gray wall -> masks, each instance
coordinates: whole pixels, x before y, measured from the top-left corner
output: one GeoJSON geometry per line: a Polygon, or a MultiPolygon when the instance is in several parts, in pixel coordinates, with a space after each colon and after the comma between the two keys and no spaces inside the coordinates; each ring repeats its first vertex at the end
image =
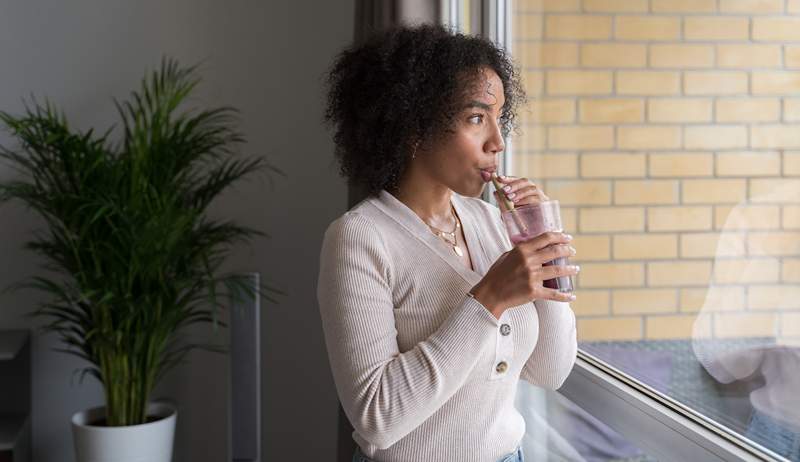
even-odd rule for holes
{"type": "MultiPolygon", "coordinates": [[[[236,254],[229,268],[262,272],[262,277],[289,292],[279,305],[263,306],[263,460],[334,460],[336,437],[336,397],[327,363],[315,296],[319,246],[326,225],[346,209],[346,188],[333,165],[329,132],[321,125],[323,94],[321,76],[335,53],[352,39],[353,0],[330,2],[273,1],[147,0],[0,0],[0,109],[19,113],[22,97],[31,94],[52,98],[78,127],[107,127],[115,118],[111,97],[123,98],[137,84],[144,70],[154,68],[165,53],[188,64],[202,61],[204,82],[196,101],[200,104],[232,104],[241,110],[248,151],[267,154],[288,178],[250,183],[225,196],[214,210],[266,231],[273,237],[236,254]]],[[[33,401],[34,461],[39,462],[72,461],[70,414],[103,401],[100,388],[95,383],[70,384],[70,373],[78,364],[73,358],[49,351],[55,339],[38,335],[34,340],[33,401]]],[[[190,368],[178,371],[160,391],[173,396],[181,406],[178,440],[179,460],[215,461],[220,437],[212,422],[202,422],[220,408],[224,395],[203,382],[218,383],[207,375],[219,370],[219,359],[197,354],[190,368]]],[[[0,287],[36,271],[36,259],[19,248],[30,230],[40,223],[19,206],[0,207],[0,287]]],[[[22,316],[37,300],[33,294],[14,293],[0,296],[0,328],[34,326],[22,316]]],[[[0,179],[10,178],[12,172],[0,165],[0,179]]]]}

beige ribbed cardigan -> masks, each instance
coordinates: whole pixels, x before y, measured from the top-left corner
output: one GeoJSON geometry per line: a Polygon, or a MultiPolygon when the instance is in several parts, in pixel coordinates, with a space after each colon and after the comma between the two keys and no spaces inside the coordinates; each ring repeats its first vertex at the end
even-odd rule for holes
{"type": "Polygon", "coordinates": [[[459,461],[494,462],[515,449],[520,443],[526,424],[513,405],[519,377],[537,386],[556,389],[564,382],[574,363],[577,348],[574,315],[567,303],[538,300],[506,310],[499,321],[477,300],[465,296],[502,252],[511,248],[497,208],[481,200],[453,194],[452,202],[461,220],[475,272],[466,267],[447,244],[431,233],[427,225],[410,209],[386,191],[365,200],[332,223],[326,232],[321,253],[318,298],[326,343],[336,388],[344,409],[355,430],[353,437],[367,456],[379,462],[459,461]],[[505,371],[497,367],[502,361],[509,365],[505,371]]]}

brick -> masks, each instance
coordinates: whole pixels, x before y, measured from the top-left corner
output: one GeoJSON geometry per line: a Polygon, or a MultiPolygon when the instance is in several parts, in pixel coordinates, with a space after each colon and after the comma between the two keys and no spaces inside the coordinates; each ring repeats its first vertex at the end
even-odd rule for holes
{"type": "Polygon", "coordinates": [[[708,284],[710,280],[712,267],[711,262],[705,261],[685,261],[681,262],[651,262],[647,263],[647,279],[649,287],[678,286],[704,286],[708,284]]]}
{"type": "Polygon", "coordinates": [[[638,12],[648,12],[648,0],[583,0],[583,7],[584,11],[589,12],[623,13],[638,12]]]}
{"type": "Polygon", "coordinates": [[[720,72],[686,72],[684,76],[684,90],[687,95],[719,95],[746,94],[748,91],[748,78],[747,73],[734,71],[720,72]]]}
{"type": "Polygon", "coordinates": [[[772,179],[756,179],[750,180],[750,201],[756,203],[796,203],[799,196],[800,198],[800,180],[796,179],[772,179]]]}
{"type": "Polygon", "coordinates": [[[800,259],[783,258],[782,262],[781,271],[781,281],[784,282],[795,283],[800,282],[800,259]]]}
{"type": "Polygon", "coordinates": [[[650,316],[646,318],[645,330],[647,339],[657,340],[674,339],[689,339],[695,336],[708,337],[711,331],[710,326],[710,319],[706,317],[695,318],[694,316],[685,316],[676,315],[674,316],[650,316]]]}
{"type": "Polygon", "coordinates": [[[639,207],[602,207],[598,208],[588,208],[579,210],[580,232],[613,232],[636,231],[644,231],[644,209],[639,207]]]}
{"type": "Polygon", "coordinates": [[[800,255],[800,232],[752,232],[747,237],[747,250],[749,255],[754,256],[796,256],[800,255]]]}
{"type": "Polygon", "coordinates": [[[714,159],[712,153],[696,152],[681,152],[679,153],[650,154],[650,175],[654,177],[686,177],[709,176],[713,175],[713,169],[714,159]]]}
{"type": "Polygon", "coordinates": [[[679,40],[681,27],[680,18],[670,17],[650,16],[644,15],[642,16],[617,16],[615,26],[615,36],[617,40],[634,40],[639,41],[650,40],[654,41],[665,40],[679,40]]]}
{"type": "Polygon", "coordinates": [[[650,46],[650,63],[652,67],[661,68],[705,68],[714,66],[714,47],[710,45],[688,44],[654,44],[650,46]]]}
{"type": "Polygon", "coordinates": [[[514,39],[517,40],[541,39],[543,37],[544,23],[542,15],[528,14],[514,14],[514,39]]]}
{"type": "Polygon", "coordinates": [[[540,68],[577,67],[578,63],[578,45],[574,43],[552,42],[526,42],[518,46],[520,51],[517,56],[523,67],[540,68]]]}
{"type": "Polygon", "coordinates": [[[545,36],[549,39],[595,40],[598,39],[607,39],[611,37],[612,23],[610,17],[603,16],[583,15],[547,15],[545,22],[545,36]]]}
{"type": "Polygon", "coordinates": [[[650,99],[648,102],[648,120],[652,122],[682,123],[703,122],[710,122],[712,117],[712,103],[710,99],[701,98],[681,99],[673,99],[666,98],[662,99],[650,99]]]}
{"type": "Polygon", "coordinates": [[[607,205],[611,203],[611,183],[607,181],[583,180],[578,181],[562,180],[549,180],[546,185],[547,194],[551,197],[558,200],[561,204],[568,205],[607,205]]]}
{"type": "Polygon", "coordinates": [[[717,176],[739,176],[743,177],[766,176],[773,176],[780,175],[781,167],[781,157],[779,152],[775,151],[764,151],[760,152],[749,151],[733,152],[718,153],[716,158],[717,176]]]}
{"type": "Polygon", "coordinates": [[[646,96],[667,95],[674,95],[680,93],[680,73],[676,72],[644,71],[618,71],[616,78],[616,89],[618,94],[623,95],[642,95],[646,96]]]}
{"type": "Polygon", "coordinates": [[[512,156],[513,166],[513,171],[522,175],[535,176],[540,179],[561,178],[573,178],[577,177],[578,171],[578,155],[570,153],[565,153],[561,154],[516,154],[512,156]]]}
{"type": "Polygon", "coordinates": [[[680,294],[680,307],[681,311],[686,312],[710,311],[714,312],[723,311],[735,311],[744,309],[745,291],[744,286],[710,286],[709,288],[689,289],[681,289],[680,294]]]}
{"type": "Polygon", "coordinates": [[[747,180],[743,179],[688,179],[683,181],[682,198],[683,203],[688,204],[714,204],[737,203],[747,198],[747,180]]]}
{"type": "Polygon", "coordinates": [[[800,147],[800,125],[792,125],[784,124],[782,125],[754,125],[750,127],[751,145],[754,148],[772,148],[777,149],[796,148],[800,147]]]}
{"type": "Polygon", "coordinates": [[[642,338],[642,322],[641,317],[622,317],[579,319],[577,321],[577,336],[580,341],[601,341],[624,340],[638,340],[642,338]]]}
{"type": "Polygon", "coordinates": [[[683,258],[706,258],[742,256],[745,254],[745,242],[743,234],[729,233],[725,233],[722,237],[717,233],[686,233],[681,235],[681,251],[680,256],[683,258]]]}
{"type": "Polygon", "coordinates": [[[786,98],[784,101],[784,109],[783,116],[786,121],[800,121],[800,99],[786,98]]]}
{"type": "Polygon", "coordinates": [[[572,207],[561,207],[561,216],[563,227],[566,232],[573,232],[573,233],[577,231],[577,209],[572,207]]]}
{"type": "Polygon", "coordinates": [[[717,66],[725,68],[744,68],[748,69],[770,67],[781,67],[781,60],[782,54],[780,45],[752,44],[721,44],[717,46],[717,66]]]}
{"type": "Polygon", "coordinates": [[[766,314],[733,313],[729,314],[720,314],[714,317],[714,332],[718,338],[735,338],[750,337],[773,336],[776,334],[776,316],[772,314],[766,314]]]}
{"type": "Polygon", "coordinates": [[[800,152],[796,151],[784,151],[783,160],[783,175],[788,176],[795,176],[800,175],[800,152]]]}
{"type": "Polygon", "coordinates": [[[617,289],[612,292],[612,312],[617,315],[634,314],[667,313],[677,311],[677,291],[674,289],[617,289]]]}
{"type": "Polygon", "coordinates": [[[752,93],[758,95],[796,95],[800,90],[800,72],[787,71],[783,72],[775,71],[754,71],[752,75],[752,93]]]}
{"type": "Polygon", "coordinates": [[[647,50],[645,45],[633,44],[611,43],[601,43],[591,44],[582,44],[580,51],[580,61],[582,66],[587,67],[616,68],[626,68],[645,67],[647,63],[647,50]]]}
{"type": "Polygon", "coordinates": [[[800,68],[800,46],[792,45],[787,45],[785,48],[785,66],[788,68],[800,68]]]}
{"type": "Polygon", "coordinates": [[[631,205],[678,204],[679,182],[675,180],[618,180],[614,182],[614,203],[620,205],[631,205]]]}
{"type": "Polygon", "coordinates": [[[784,229],[800,229],[800,206],[794,205],[787,205],[782,207],[782,221],[784,229]]]}
{"type": "Polygon", "coordinates": [[[602,99],[580,99],[579,104],[580,121],[583,123],[631,123],[642,122],[644,118],[644,103],[641,99],[625,98],[604,98],[602,99]]]}
{"type": "Polygon", "coordinates": [[[522,80],[526,93],[530,96],[538,95],[543,93],[544,89],[544,82],[545,80],[544,73],[540,71],[525,71],[523,74],[522,80]]]}
{"type": "Polygon", "coordinates": [[[668,207],[653,207],[648,210],[648,231],[697,231],[710,230],[712,222],[712,208],[699,206],[672,206],[668,207]]]}
{"type": "Polygon", "coordinates": [[[615,260],[628,260],[633,259],[640,260],[676,258],[678,238],[676,234],[630,234],[614,235],[613,242],[615,260]]]}
{"type": "Polygon", "coordinates": [[[698,125],[685,127],[684,134],[685,138],[684,145],[686,149],[704,149],[708,150],[717,149],[725,149],[746,148],[748,134],[746,125],[698,125]]]}
{"type": "Polygon", "coordinates": [[[609,126],[551,126],[548,130],[548,146],[553,149],[599,150],[612,148],[614,144],[614,134],[613,127],[609,126]]]}
{"type": "Polygon", "coordinates": [[[640,263],[616,263],[586,263],[581,266],[581,272],[578,277],[579,286],[582,288],[604,288],[627,287],[639,287],[643,285],[644,281],[644,265],[640,263]]]}
{"type": "Polygon", "coordinates": [[[548,124],[551,123],[570,123],[575,121],[576,113],[575,103],[573,99],[559,98],[554,99],[537,99],[531,100],[525,108],[525,111],[530,113],[530,119],[525,119],[538,123],[548,124]]]}
{"type": "Polygon", "coordinates": [[[517,11],[556,12],[575,12],[580,10],[579,0],[517,0],[514,5],[517,11]]]}
{"type": "Polygon", "coordinates": [[[576,262],[610,260],[610,237],[606,235],[583,235],[579,234],[574,236],[572,243],[573,247],[577,250],[576,256],[571,259],[576,262]]]}
{"type": "Polygon", "coordinates": [[[738,259],[734,258],[732,259],[718,259],[714,261],[713,278],[715,283],[722,284],[768,283],[773,282],[778,282],[779,278],[779,263],[778,259],[764,258],[755,259],[749,258],[738,259]]]}
{"type": "Polygon", "coordinates": [[[603,71],[548,71],[546,85],[547,93],[554,95],[580,95],[603,94],[609,94],[612,89],[612,73],[603,71]]]}
{"type": "Polygon", "coordinates": [[[570,305],[577,317],[587,316],[606,315],[610,314],[610,295],[608,290],[595,290],[581,289],[579,294],[574,301],[570,302],[570,305]]]}
{"type": "Polygon", "coordinates": [[[780,227],[780,207],[771,205],[737,205],[736,207],[724,206],[716,207],[715,214],[715,228],[728,230],[776,229],[780,227]]]}
{"type": "MultiPolygon", "coordinates": [[[[800,337],[800,313],[782,313],[780,319],[780,323],[781,335],[787,337],[800,337]]],[[[784,342],[784,343],[788,343],[788,340],[784,342]]]]}
{"type": "Polygon", "coordinates": [[[646,155],[639,153],[626,154],[624,153],[600,153],[596,154],[582,154],[580,160],[581,175],[585,178],[616,177],[644,177],[646,174],[646,155]]]}
{"type": "Polygon", "coordinates": [[[767,14],[782,13],[784,5],[783,0],[720,0],[719,5],[720,12],[727,13],[735,13],[761,15],[767,14]]]}
{"type": "Polygon", "coordinates": [[[620,126],[617,131],[618,141],[618,148],[623,149],[635,150],[646,149],[673,149],[681,146],[681,127],[667,125],[663,126],[651,125],[646,126],[620,126]]]}
{"type": "Polygon", "coordinates": [[[651,8],[654,13],[703,13],[714,12],[716,9],[716,0],[652,0],[651,8]]]}
{"type": "Polygon", "coordinates": [[[779,310],[796,309],[800,308],[800,287],[793,284],[778,284],[776,285],[753,285],[748,288],[747,303],[748,310],[779,310]]]}
{"type": "Polygon", "coordinates": [[[716,101],[716,118],[717,122],[752,122],[777,121],[780,117],[780,100],[776,98],[746,98],[721,98],[716,101]]]}
{"type": "Polygon", "coordinates": [[[545,149],[546,145],[546,127],[539,125],[530,125],[523,127],[521,136],[516,138],[514,144],[515,152],[522,153],[533,151],[539,151],[545,149]]]}
{"type": "Polygon", "coordinates": [[[684,38],[687,40],[706,40],[710,41],[733,40],[745,40],[749,39],[749,19],[741,17],[709,16],[684,17],[684,38]]]}
{"type": "Polygon", "coordinates": [[[788,17],[754,17],[752,27],[753,40],[758,41],[775,41],[779,42],[794,41],[800,41],[800,18],[788,17]]]}

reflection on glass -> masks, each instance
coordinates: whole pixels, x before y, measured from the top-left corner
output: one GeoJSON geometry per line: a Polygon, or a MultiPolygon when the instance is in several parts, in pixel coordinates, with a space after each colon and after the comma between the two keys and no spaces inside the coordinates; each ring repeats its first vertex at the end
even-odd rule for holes
{"type": "Polygon", "coordinates": [[[612,462],[654,462],[655,460],[604,423],[558,393],[538,388],[521,380],[517,393],[516,405],[526,422],[526,432],[522,444],[526,460],[557,462],[612,462]]]}
{"type": "Polygon", "coordinates": [[[725,427],[793,461],[800,461],[800,76],[800,3],[779,1],[575,0],[518,0],[513,2],[512,50],[523,76],[530,103],[520,115],[521,136],[514,138],[510,154],[511,175],[529,177],[560,203],[565,230],[573,233],[582,271],[576,282],[577,301],[573,303],[581,348],[725,427]]]}

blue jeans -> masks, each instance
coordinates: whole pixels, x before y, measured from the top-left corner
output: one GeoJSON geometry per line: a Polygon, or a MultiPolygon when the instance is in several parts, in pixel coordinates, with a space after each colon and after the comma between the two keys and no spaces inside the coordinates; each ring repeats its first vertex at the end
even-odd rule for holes
{"type": "MultiPolygon", "coordinates": [[[[505,456],[497,462],[524,462],[524,458],[522,448],[520,447],[512,453],[505,456]]],[[[358,447],[357,447],[353,457],[352,462],[374,462],[363,454],[358,447]]]]}
{"type": "Polygon", "coordinates": [[[754,411],[745,434],[746,437],[768,448],[786,458],[794,462],[800,462],[800,433],[797,433],[780,422],[773,419],[767,415],[758,411],[754,411]]]}

